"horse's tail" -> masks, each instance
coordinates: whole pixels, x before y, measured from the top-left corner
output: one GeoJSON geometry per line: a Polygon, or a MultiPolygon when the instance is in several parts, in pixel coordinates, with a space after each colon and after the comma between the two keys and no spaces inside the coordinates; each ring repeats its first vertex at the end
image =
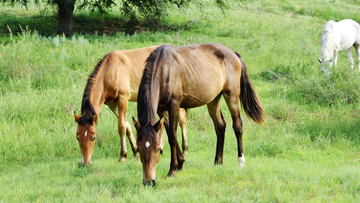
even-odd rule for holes
{"type": "Polygon", "coordinates": [[[239,59],[240,59],[241,64],[241,68],[240,89],[240,100],[242,104],[242,106],[247,116],[248,116],[257,123],[260,124],[264,122],[264,119],[265,113],[251,81],[249,77],[245,63],[242,58],[239,54],[235,52],[239,59]]]}

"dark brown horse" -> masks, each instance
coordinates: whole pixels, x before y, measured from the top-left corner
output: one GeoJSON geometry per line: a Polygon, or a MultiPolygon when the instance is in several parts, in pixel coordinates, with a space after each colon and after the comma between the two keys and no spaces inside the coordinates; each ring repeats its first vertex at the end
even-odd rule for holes
{"type": "MultiPolygon", "coordinates": [[[[126,141],[126,134],[128,138],[135,156],[138,154],[136,141],[131,131],[130,125],[126,119],[127,109],[129,101],[136,101],[141,77],[143,73],[145,61],[152,51],[154,51],[158,46],[130,50],[121,50],[113,51],[105,55],[101,61],[97,65],[88,80],[84,91],[81,108],[81,117],[74,112],[75,120],[78,124],[76,136],[79,142],[82,155],[82,159],[81,163],[84,165],[90,163],[93,150],[95,144],[96,132],[95,126],[97,122],[101,107],[105,102],[118,118],[118,131],[120,136],[121,148],[119,161],[121,162],[125,160],[127,156],[126,141]]],[[[181,113],[182,122],[179,123],[183,131],[183,149],[187,151],[186,130],[185,132],[186,116],[186,111],[182,108],[181,113]]]]}
{"type": "Polygon", "coordinates": [[[159,159],[159,136],[157,132],[164,123],[167,131],[171,154],[171,161],[168,176],[174,176],[175,170],[181,170],[184,162],[184,158],[177,141],[177,124],[179,116],[179,108],[190,108],[207,105],[209,113],[213,121],[217,137],[215,164],[222,164],[223,160],[224,134],[226,125],[220,107],[220,100],[223,95],[231,113],[234,131],[237,139],[239,163],[241,167],[245,162],[242,143],[242,123],[239,111],[239,101],[240,99],[245,113],[257,123],[263,123],[264,112],[247,72],[245,64],[239,54],[220,44],[202,44],[176,47],[165,45],[158,48],[148,57],[145,69],[140,83],[137,108],[139,123],[133,117],[133,121],[138,133],[137,143],[143,167],[143,185],[154,185],[156,178],[156,166],[159,159]],[[164,122],[163,118],[156,122],[156,112],[161,116],[168,113],[169,122],[164,122]]]}

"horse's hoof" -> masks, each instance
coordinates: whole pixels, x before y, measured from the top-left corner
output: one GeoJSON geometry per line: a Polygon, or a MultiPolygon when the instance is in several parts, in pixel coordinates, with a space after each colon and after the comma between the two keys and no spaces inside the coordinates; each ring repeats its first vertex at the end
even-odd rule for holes
{"type": "Polygon", "coordinates": [[[178,165],[177,170],[180,171],[183,169],[183,165],[185,161],[186,160],[178,160],[178,165]]]}
{"type": "Polygon", "coordinates": [[[188,146],[183,146],[182,145],[183,155],[187,155],[188,151],[189,146],[188,148],[188,146]]]}
{"type": "Polygon", "coordinates": [[[241,168],[245,166],[245,159],[244,154],[242,157],[238,157],[239,168],[240,167],[241,168]]]}
{"type": "Polygon", "coordinates": [[[214,163],[216,165],[222,165],[223,164],[223,160],[222,157],[216,157],[214,163]]]}
{"type": "Polygon", "coordinates": [[[169,171],[169,173],[167,175],[168,179],[170,177],[175,177],[175,171],[169,171]]]}
{"type": "Polygon", "coordinates": [[[141,154],[137,151],[134,155],[135,158],[138,159],[139,159],[140,155],[141,154]]]}
{"type": "Polygon", "coordinates": [[[124,162],[126,159],[126,157],[120,157],[118,161],[119,162],[124,162]]]}

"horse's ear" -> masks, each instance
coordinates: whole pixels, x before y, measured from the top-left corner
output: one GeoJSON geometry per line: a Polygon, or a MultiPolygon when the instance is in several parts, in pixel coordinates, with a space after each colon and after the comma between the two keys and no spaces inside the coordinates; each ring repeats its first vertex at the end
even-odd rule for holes
{"type": "Polygon", "coordinates": [[[140,123],[136,121],[134,117],[132,117],[132,119],[134,126],[135,127],[137,131],[139,131],[141,127],[141,124],[140,123]]]}
{"type": "Polygon", "coordinates": [[[163,124],[164,120],[164,117],[163,117],[154,125],[153,126],[155,131],[158,132],[161,128],[163,124]]]}
{"type": "Polygon", "coordinates": [[[76,114],[75,110],[74,112],[75,122],[78,123],[80,118],[80,116],[76,114]]]}
{"type": "Polygon", "coordinates": [[[318,61],[321,63],[323,63],[323,60],[320,58],[318,58],[318,61]]]}

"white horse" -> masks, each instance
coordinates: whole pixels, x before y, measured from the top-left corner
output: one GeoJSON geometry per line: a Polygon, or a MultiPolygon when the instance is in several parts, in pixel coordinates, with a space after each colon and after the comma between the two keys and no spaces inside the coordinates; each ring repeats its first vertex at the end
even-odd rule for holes
{"type": "MultiPolygon", "coordinates": [[[[327,71],[325,67],[329,65],[332,66],[334,63],[335,67],[337,63],[338,51],[342,51],[345,50],[349,59],[352,70],[354,67],[354,59],[351,52],[351,47],[354,46],[356,51],[357,56],[357,60],[360,61],[360,25],[352,19],[346,19],[341,21],[337,22],[331,20],[327,22],[322,32],[321,41],[321,49],[320,58],[318,58],[319,62],[322,64],[321,67],[324,72],[327,71]]],[[[360,70],[360,62],[359,64],[359,72],[360,70]]]]}

